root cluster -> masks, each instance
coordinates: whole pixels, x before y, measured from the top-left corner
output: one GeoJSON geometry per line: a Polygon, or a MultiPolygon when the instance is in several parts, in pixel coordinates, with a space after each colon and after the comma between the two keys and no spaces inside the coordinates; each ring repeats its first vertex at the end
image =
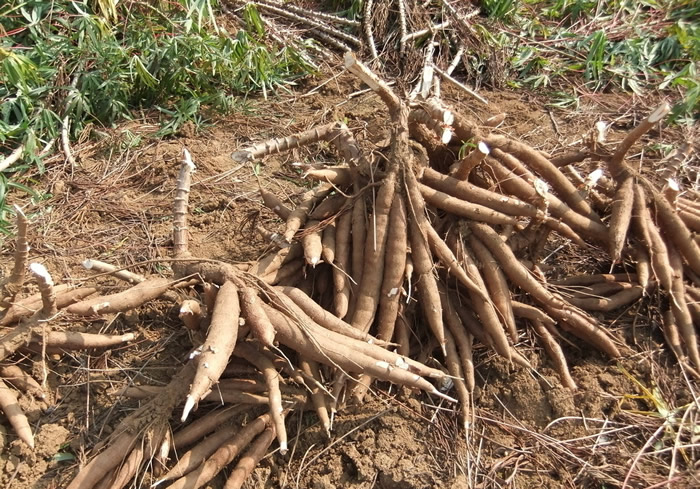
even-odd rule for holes
{"type": "MultiPolygon", "coordinates": [[[[121,276],[138,284],[114,295],[96,295],[96,289],[59,289],[39,266],[30,267],[41,294],[18,301],[6,291],[3,302],[11,304],[0,324],[21,322],[0,338],[0,361],[28,344],[50,349],[56,340],[47,325],[56,314],[92,316],[130,310],[180,287],[195,287],[199,296],[182,301],[180,318],[199,340],[181,372],[164,388],[141,386],[123,394],[150,399],[119,426],[89,464],[82,468],[68,488],[122,487],[148,469],[156,483],[189,488],[202,487],[227,465],[236,461],[225,487],[239,487],[276,439],[283,455],[287,449],[285,420],[292,411],[309,402],[327,432],[332,431],[334,414],[348,402],[361,402],[376,378],[458,403],[463,428],[471,425],[470,398],[475,385],[472,352],[475,340],[519,367],[531,367],[516,347],[520,329],[531,327],[566,388],[577,389],[560,344],[563,336],[573,335],[609,357],[618,358],[625,349],[624,340],[611,334],[591,312],[614,310],[653,293],[663,307],[663,333],[682,366],[694,375],[700,365],[696,333],[700,252],[694,236],[700,216],[697,204],[673,194],[671,185],[662,192],[624,162],[628,149],[669,111],[662,105],[609,154],[586,147],[578,154],[552,158],[519,141],[490,133],[491,127],[478,125],[433,97],[405,100],[350,54],[346,54],[345,67],[373,90],[388,108],[391,145],[384,153],[369,157],[345,124],[334,122],[292,136],[266,141],[237,151],[232,157],[242,163],[324,140],[336,149],[343,165],[307,169],[306,177],[320,182],[292,208],[261,188],[264,203],[286,222],[280,235],[261,229],[278,248],[251,265],[234,265],[191,255],[188,248],[188,202],[193,161],[186,151],[174,200],[174,279],[121,276]],[[624,259],[636,263],[637,274],[584,275],[548,283],[540,265],[544,244],[554,237],[594,251],[606,250],[614,263],[624,259]],[[567,164],[591,158],[603,162],[611,177],[579,182],[567,164]],[[205,414],[172,435],[168,421],[176,410],[184,423],[206,402],[236,405],[205,414]],[[237,421],[243,408],[254,415],[242,427],[237,421]]],[[[12,407],[12,391],[0,384],[0,405],[23,440],[31,444],[31,431],[12,407]]],[[[87,336],[74,343],[88,344],[87,336]]]]}

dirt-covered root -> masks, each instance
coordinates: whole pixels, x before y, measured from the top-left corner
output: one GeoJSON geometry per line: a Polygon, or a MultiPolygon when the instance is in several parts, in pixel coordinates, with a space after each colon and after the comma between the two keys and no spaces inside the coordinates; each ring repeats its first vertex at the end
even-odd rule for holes
{"type": "Polygon", "coordinates": [[[165,437],[169,419],[174,409],[183,399],[194,376],[195,369],[193,363],[188,363],[176,374],[165,389],[122,421],[110,437],[102,444],[104,449],[85,466],[79,469],[78,473],[68,486],[68,489],[92,489],[105,478],[120,480],[120,488],[127,484],[132,477],[141,470],[144,464],[148,464],[167,438],[165,437]],[[129,472],[120,476],[121,469],[129,472]]]}
{"type": "MultiPolygon", "coordinates": [[[[176,271],[179,276],[196,276],[205,280],[201,299],[195,303],[205,304],[206,318],[200,307],[198,321],[193,321],[191,308],[181,314],[196,334],[190,361],[167,387],[138,386],[126,388],[122,395],[151,399],[144,407],[125,420],[106,444],[107,448],[80,471],[69,487],[95,487],[99,484],[120,487],[142,472],[153,457],[157,457],[167,471],[158,482],[176,479],[173,487],[199,487],[234,459],[245,446],[251,445],[235,467],[228,485],[237,488],[254,467],[276,435],[282,453],[287,445],[285,417],[290,409],[306,402],[309,392],[288,385],[290,381],[308,388],[322,420],[330,431],[328,411],[319,395],[319,387],[323,388],[319,364],[341,373],[347,378],[366,376],[425,391],[449,401],[455,401],[436,387],[446,381],[446,373],[386,349],[388,342],[373,337],[330,313],[315,302],[302,290],[287,286],[268,286],[262,277],[224,263],[194,258],[189,253],[186,236],[179,231],[187,227],[187,210],[192,160],[186,154],[180,172],[175,200],[174,239],[178,255],[176,271]],[[177,406],[183,403],[182,421],[186,420],[200,403],[209,401],[269,406],[269,413],[233,436],[215,435],[185,454],[173,467],[162,454],[171,440],[165,436],[168,420],[177,406]],[[253,378],[225,378],[223,374],[238,357],[255,366],[253,378]],[[203,332],[202,323],[208,324],[206,338],[197,339],[203,332]]],[[[153,279],[146,279],[127,291],[107,297],[110,302],[138,305],[128,295],[142,290],[145,284],[159,284],[153,279]],[[113,297],[130,299],[115,301],[113,297]]],[[[208,428],[192,429],[187,438],[189,443],[211,431],[211,423],[208,428]]],[[[89,305],[108,301],[103,296],[90,300],[89,305]]],[[[173,441],[175,447],[183,444],[183,436],[176,436],[173,441]]],[[[158,477],[159,468],[151,476],[158,477]]]]}
{"type": "MultiPolygon", "coordinates": [[[[251,446],[238,462],[230,483],[235,486],[254,468],[249,465],[260,458],[271,442],[268,438],[277,436],[282,451],[286,445],[285,417],[289,409],[307,402],[308,392],[288,385],[290,381],[280,371],[287,372],[290,360],[296,362],[295,357],[283,356],[277,344],[301,355],[301,383],[308,379],[311,392],[322,387],[318,363],[338,369],[349,376],[364,375],[410,387],[421,389],[451,401],[450,397],[439,391],[428,379],[443,382],[445,373],[394,353],[376,344],[381,342],[357,331],[340,319],[325,315],[315,315],[319,310],[308,305],[314,302],[297,289],[259,287],[259,305],[274,329],[274,343],[269,350],[259,342],[251,332],[248,340],[237,339],[232,352],[212,340],[222,334],[218,327],[210,327],[208,337],[203,344],[211,347],[195,347],[193,357],[167,387],[140,386],[127,388],[122,395],[151,399],[146,405],[124,421],[106,443],[105,450],[80,471],[69,487],[96,487],[108,483],[120,488],[138,474],[142,474],[150,460],[165,449],[167,422],[179,404],[184,403],[186,411],[191,405],[192,393],[204,381],[209,387],[200,398],[199,402],[240,403],[254,405],[268,404],[271,412],[242,431],[232,425],[207,438],[185,453],[179,453],[174,465],[163,461],[167,470],[164,475],[151,474],[159,483],[172,480],[175,487],[199,487],[234,460],[247,445],[251,446]],[[224,367],[237,358],[243,358],[261,372],[264,384],[257,378],[222,378],[224,368],[214,367],[219,361],[224,367]],[[308,308],[309,314],[295,303],[302,303],[308,308]],[[331,323],[332,330],[318,323],[331,323]],[[349,332],[358,337],[346,336],[341,332],[349,332]],[[203,356],[205,351],[212,353],[209,358],[203,356]]],[[[222,284],[214,302],[211,322],[224,321],[228,328],[239,326],[239,314],[230,315],[230,305],[238,300],[230,294],[243,295],[247,289],[230,288],[228,280],[222,284]]],[[[235,412],[225,416],[209,417],[214,420],[196,420],[187,434],[176,434],[171,444],[177,449],[197,441],[216,428],[217,423],[228,422],[235,412]]],[[[327,407],[324,414],[319,414],[330,430],[327,407]]],[[[249,330],[243,326],[238,332],[243,336],[248,335],[249,330]]],[[[240,325],[248,324],[247,317],[241,316],[240,325]]],[[[291,377],[296,383],[297,377],[292,369],[291,377]]],[[[242,281],[248,278],[242,274],[238,279],[242,281]]]]}
{"type": "MultiPolygon", "coordinates": [[[[509,271],[511,286],[524,284],[548,314],[560,319],[566,330],[588,341],[615,358],[619,353],[619,346],[587,312],[606,312],[628,307],[644,297],[651,297],[659,283],[662,302],[672,303],[676,321],[686,325],[695,312],[694,302],[673,297],[688,294],[683,269],[688,266],[690,279],[697,275],[697,244],[692,235],[696,207],[678,197],[678,190],[670,182],[663,193],[625,162],[626,154],[636,141],[664,118],[668,111],[666,104],[659,107],[624,139],[610,155],[594,155],[605,162],[617,186],[601,186],[595,191],[604,219],[587,203],[586,197],[593,189],[579,190],[576,170],[565,166],[583,161],[592,154],[582,150],[572,158],[549,159],[529,146],[504,136],[487,134],[482,127],[445,106],[437,98],[411,104],[409,131],[421,145],[410,147],[414,155],[401,166],[419,178],[421,199],[411,194],[411,179],[400,172],[394,199],[407,203],[409,236],[418,236],[422,231],[431,245],[432,259],[426,262],[420,239],[413,240],[407,262],[417,283],[405,282],[393,290],[416,291],[421,304],[432,287],[424,263],[436,262],[471,289],[474,282],[467,282],[451,256],[444,253],[440,243],[449,239],[446,215],[492,230],[509,238],[507,242],[518,254],[502,255],[498,266],[509,271]],[[600,245],[608,249],[612,260],[636,263],[638,282],[623,282],[610,289],[571,294],[554,295],[532,278],[529,267],[521,267],[516,260],[529,251],[535,255],[553,231],[581,246],[600,245]],[[437,157],[431,153],[456,142],[479,142],[474,150],[452,165],[452,176],[424,165],[444,158],[445,150],[437,157]],[[441,216],[432,230],[425,225],[422,209],[426,204],[441,216]],[[675,268],[669,266],[669,249],[682,257],[675,268]],[[430,140],[432,130],[437,140],[430,140]]],[[[363,330],[369,318],[376,322],[376,306],[366,309],[364,299],[347,299],[349,281],[358,283],[360,296],[374,289],[390,257],[385,250],[384,263],[376,259],[383,249],[388,200],[378,199],[380,191],[355,195],[352,213],[365,212],[373,227],[370,240],[353,240],[350,251],[340,244],[339,260],[333,266],[335,300],[332,310],[348,316],[353,324],[358,302],[363,330]],[[346,263],[345,255],[356,257],[346,263]],[[363,271],[369,264],[370,274],[363,271]]],[[[512,350],[501,334],[504,327],[511,339],[515,336],[514,321],[503,292],[503,279],[496,286],[493,275],[486,286],[490,299],[478,318],[486,328],[488,340],[504,357],[512,350]],[[494,329],[488,303],[497,303],[499,321],[494,329]]],[[[335,167],[329,172],[317,169],[307,174],[312,178],[330,178],[344,193],[363,187],[370,181],[368,172],[335,167]]],[[[381,186],[394,181],[392,166],[399,141],[394,135],[394,142],[382,164],[372,171],[374,181],[381,175],[381,186]]],[[[696,332],[684,326],[683,356],[696,365],[696,332]]],[[[439,344],[443,344],[438,317],[443,314],[433,307],[420,307],[439,344]]],[[[362,80],[377,89],[391,110],[397,104],[366,71],[362,80]]],[[[480,250],[479,268],[488,273],[492,262],[471,236],[470,246],[480,250]]],[[[336,229],[348,230],[346,211],[336,217],[336,229]]],[[[320,295],[315,299],[323,304],[325,299],[320,295]]],[[[321,270],[316,280],[324,281],[321,270]]],[[[351,59],[351,71],[357,66],[351,59]]]]}
{"type": "MultiPolygon", "coordinates": [[[[88,298],[68,307],[57,305],[56,291],[39,278],[43,319],[61,309],[80,316],[130,310],[157,298],[185,279],[196,281],[179,314],[193,337],[192,353],[184,368],[165,389],[139,385],[124,393],[151,400],[123,422],[98,456],[79,472],[69,489],[109,484],[119,487],[142,475],[152,457],[159,460],[150,476],[158,483],[172,482],[172,487],[200,487],[238,458],[226,487],[239,487],[276,438],[282,453],[288,448],[285,421],[288,412],[310,399],[326,432],[331,432],[333,416],[349,398],[360,403],[376,379],[419,390],[448,402],[459,402],[462,428],[469,428],[475,379],[473,355],[474,339],[519,368],[533,368],[516,346],[524,328],[530,328],[549,356],[565,387],[576,390],[577,380],[568,369],[565,349],[558,343],[573,334],[612,359],[619,358],[626,347],[593,312],[605,312],[629,305],[645,297],[660,296],[665,307],[664,330],[672,350],[692,369],[700,362],[693,318],[697,313],[683,269],[696,274],[695,242],[677,208],[679,196],[661,192],[623,162],[631,136],[607,160],[616,185],[607,190],[611,210],[600,214],[577,188],[574,180],[547,156],[515,139],[495,134],[429,96],[405,100],[351,54],[345,56],[346,68],[371,88],[388,108],[389,147],[372,159],[345,124],[332,122],[294,135],[256,143],[233,154],[243,163],[301,146],[335,150],[346,165],[306,173],[323,183],[307,189],[293,206],[261,191],[263,202],[285,222],[276,233],[259,229],[277,248],[256,262],[242,266],[192,255],[188,247],[188,208],[194,161],[185,150],[176,187],[173,210],[173,279],[147,278],[121,293],[88,298]],[[608,249],[613,263],[639,256],[636,277],[597,277],[548,283],[539,266],[545,243],[553,239],[568,240],[583,253],[608,249]],[[266,413],[242,426],[239,419],[200,415],[208,402],[266,406],[266,413]],[[189,435],[166,436],[169,418],[182,403],[181,422],[191,421],[189,435]],[[433,359],[429,366],[410,355],[417,339],[423,345],[418,358],[433,359]],[[211,418],[225,424],[221,432],[197,442],[213,430],[211,418]],[[460,147],[471,140],[476,148],[458,158],[460,147]],[[176,446],[178,460],[166,461],[169,446],[176,446]],[[443,167],[430,167],[439,151],[443,167]],[[230,372],[246,369],[247,374],[230,378],[230,372]],[[408,324],[424,325],[409,332],[408,324]],[[196,444],[183,454],[181,446],[196,444]]],[[[0,346],[10,354],[37,332],[31,318],[0,346]]],[[[53,336],[43,335],[45,349],[53,336]]],[[[646,122],[657,123],[657,114],[646,122]]]]}
{"type": "Polygon", "coordinates": [[[23,411],[19,405],[18,399],[16,394],[4,381],[0,379],[0,408],[11,424],[20,439],[27,444],[30,448],[34,449],[34,438],[32,429],[23,411]]]}
{"type": "MultiPolygon", "coordinates": [[[[433,99],[409,105],[396,96],[384,83],[352,56],[346,56],[346,68],[374,89],[390,110],[392,144],[384,158],[385,164],[371,170],[355,163],[368,160],[353,142],[351,153],[338,138],[333,140],[341,155],[353,154],[345,171],[336,165],[331,172],[308,172],[314,178],[329,177],[337,188],[309,209],[307,196],[288,215],[293,216],[298,209],[308,214],[340,195],[353,195],[351,210],[346,204],[335,216],[298,233],[308,256],[311,240],[307,239],[320,226],[335,224],[334,240],[327,242],[328,267],[314,260],[314,271],[301,281],[287,275],[280,282],[294,284],[308,291],[322,291],[313,296],[320,306],[347,318],[349,323],[364,333],[377,324],[393,332],[397,320],[394,310],[384,317],[379,305],[403,294],[410,300],[417,298],[425,322],[446,357],[445,312],[441,306],[438,283],[452,276],[465,288],[469,301],[476,310],[485,342],[503,356],[527,367],[529,363],[512,347],[518,335],[508,287],[517,286],[527,291],[549,315],[563,322],[566,329],[615,358],[620,355],[618,347],[596,320],[581,309],[608,310],[628,304],[640,297],[643,287],[633,287],[605,300],[604,304],[570,303],[537,281],[509,247],[531,248],[534,255],[553,229],[583,245],[586,238],[602,244],[609,243],[608,230],[568,179],[553,163],[529,146],[504,137],[484,134],[480,145],[462,161],[455,161],[453,175],[475,177],[473,182],[443,174],[429,166],[431,147],[452,142],[443,132],[437,135],[445,141],[433,144],[419,144],[407,138],[423,123],[428,130],[418,131],[424,141],[432,130],[442,131],[446,124],[455,124],[451,133],[464,140],[482,136],[477,125],[433,99]],[[332,269],[332,307],[325,287],[320,287],[332,269]],[[485,185],[492,176],[504,184],[499,192],[485,185]],[[406,208],[405,218],[391,217],[394,208],[406,208]],[[511,229],[509,242],[504,242],[499,233],[503,229],[511,229]],[[445,275],[434,275],[436,264],[447,270],[445,275]],[[434,208],[444,217],[429,218],[434,208]]],[[[261,157],[297,144],[313,144],[330,135],[327,124],[319,129],[260,144],[238,152],[261,157]]],[[[354,389],[358,398],[367,388],[354,389]]],[[[385,331],[378,337],[390,340],[385,331]]],[[[553,356],[557,349],[548,348],[553,356]]],[[[567,385],[575,384],[565,377],[567,385]]],[[[273,210],[280,204],[271,203],[273,210]]]]}
{"type": "MultiPolygon", "coordinates": [[[[95,293],[97,289],[88,287],[72,288],[67,285],[54,285],[54,280],[44,265],[37,263],[27,265],[29,224],[23,212],[17,207],[17,234],[15,258],[12,274],[0,284],[0,300],[5,308],[0,318],[0,326],[5,326],[0,333],[0,361],[7,361],[20,352],[26,355],[37,354],[43,356],[49,353],[83,349],[106,348],[130,341],[134,338],[134,334],[120,335],[105,335],[53,330],[51,321],[64,313],[72,305],[95,293]],[[35,286],[40,292],[23,298],[19,298],[27,286],[35,286]]],[[[30,448],[34,448],[33,432],[18,402],[15,388],[43,397],[42,389],[38,382],[16,366],[3,366],[1,372],[3,378],[0,382],[0,408],[19,436],[30,448]]]]}
{"type": "MultiPolygon", "coordinates": [[[[572,157],[553,160],[516,139],[486,133],[485,128],[447,107],[437,97],[409,104],[410,152],[396,176],[393,167],[403,132],[392,128],[393,143],[381,164],[370,172],[349,164],[345,171],[336,165],[330,173],[317,169],[308,174],[313,178],[330,177],[340,192],[351,194],[371,182],[380,188],[354,194],[352,210],[345,209],[324,225],[334,223],[344,238],[347,229],[367,239],[335,241],[340,259],[332,262],[334,289],[333,311],[348,317],[350,323],[363,330],[385,322],[377,320],[377,305],[383,298],[369,300],[381,287],[386,264],[396,256],[395,247],[389,255],[385,228],[389,218],[390,196],[406,205],[409,243],[406,265],[397,265],[411,271],[403,283],[395,283],[393,290],[408,294],[415,290],[419,304],[435,304],[419,308],[439,345],[443,345],[444,318],[434,299],[433,264],[438,264],[481,301],[470,297],[490,343],[498,353],[508,358],[513,349],[503,334],[504,330],[513,342],[518,330],[508,302],[509,287],[517,286],[527,291],[546,313],[561,321],[565,330],[584,339],[614,358],[620,355],[620,346],[590,314],[617,310],[654,295],[658,285],[662,304],[671,302],[677,323],[685,325],[697,308],[673,297],[687,294],[687,279],[697,277],[699,250],[692,234],[695,207],[679,198],[677,188],[669,183],[663,192],[624,161],[631,146],[668,114],[668,105],[661,105],[606,156],[582,151],[572,157]],[[616,287],[580,293],[553,294],[532,275],[532,265],[522,266],[520,258],[528,255],[536,261],[545,243],[554,233],[582,247],[603,246],[609,251],[611,262],[633,262],[637,269],[638,281],[621,281],[616,287]],[[600,186],[596,192],[607,215],[600,216],[587,201],[588,189],[578,190],[577,170],[565,166],[582,162],[591,156],[606,163],[614,185],[600,186]],[[480,143],[459,160],[438,168],[429,167],[431,161],[443,161],[458,140],[480,143]],[[457,255],[444,244],[456,243],[456,229],[469,230],[466,234],[469,250],[457,255]],[[371,223],[372,229],[355,229],[355,223],[371,223]],[[669,256],[677,253],[676,267],[670,267],[669,256]],[[430,244],[430,257],[424,253],[424,241],[430,244]],[[414,178],[418,178],[418,192],[412,192],[414,178]],[[428,219],[426,212],[439,215],[439,219],[428,219]],[[386,187],[397,187],[393,194],[386,193],[386,187]],[[357,213],[364,213],[367,219],[357,219],[357,213]],[[357,283],[356,291],[347,283],[357,283]],[[450,175],[442,172],[451,167],[450,175]]],[[[370,72],[348,57],[348,68],[378,92],[394,115],[397,102],[370,72]]],[[[696,331],[684,325],[683,354],[697,368],[696,331]]],[[[309,283],[326,281],[322,266],[309,283]]],[[[323,305],[326,300],[320,293],[315,299],[323,305]]]]}
{"type": "MultiPolygon", "coordinates": [[[[183,455],[186,464],[179,464],[155,483],[158,484],[171,480],[175,480],[169,487],[175,489],[198,489],[215,477],[221,470],[237,458],[249,446],[258,451],[262,450],[263,454],[258,457],[254,464],[258,462],[274,438],[274,427],[269,414],[264,414],[242,427],[237,426],[233,429],[223,429],[220,436],[218,431],[214,436],[218,446],[209,446],[208,439],[197,445],[183,455]],[[260,447],[259,439],[265,440],[265,447],[260,447]],[[197,465],[189,462],[195,460],[200,461],[197,465]],[[203,446],[206,442],[207,446],[203,446]]],[[[246,470],[245,474],[236,474],[236,481],[240,480],[240,484],[251,472],[246,470]]],[[[243,462],[247,455],[246,453],[239,463],[243,462]]]]}

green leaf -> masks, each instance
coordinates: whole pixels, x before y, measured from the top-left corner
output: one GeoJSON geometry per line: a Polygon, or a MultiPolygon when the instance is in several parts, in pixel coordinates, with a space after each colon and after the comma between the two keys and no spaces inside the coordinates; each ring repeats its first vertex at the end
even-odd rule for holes
{"type": "Polygon", "coordinates": [[[246,26],[249,30],[253,30],[259,38],[263,37],[265,33],[265,29],[264,24],[257,9],[254,4],[247,4],[244,8],[243,15],[246,26]]]}
{"type": "Polygon", "coordinates": [[[159,82],[157,78],[152,75],[144,65],[141,60],[139,56],[132,56],[132,64],[136,71],[139,80],[147,86],[151,88],[155,88],[159,82]]]}
{"type": "Polygon", "coordinates": [[[66,452],[59,452],[52,457],[52,461],[59,462],[72,462],[76,460],[76,458],[74,454],[66,452]]]}
{"type": "Polygon", "coordinates": [[[603,30],[599,30],[593,34],[588,38],[591,42],[589,48],[589,53],[587,57],[584,75],[587,80],[600,83],[604,67],[605,51],[607,42],[607,38],[603,30]]]}

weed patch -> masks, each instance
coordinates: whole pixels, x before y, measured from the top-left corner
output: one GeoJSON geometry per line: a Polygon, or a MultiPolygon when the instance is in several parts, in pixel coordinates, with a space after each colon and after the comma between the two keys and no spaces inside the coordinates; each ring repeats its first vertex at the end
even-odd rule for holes
{"type": "MultiPolygon", "coordinates": [[[[75,140],[91,122],[98,126],[109,126],[118,120],[132,118],[137,111],[158,110],[162,124],[159,136],[172,135],[187,121],[201,122],[203,107],[225,112],[233,107],[235,97],[254,91],[271,91],[311,71],[314,65],[298,50],[290,46],[273,46],[262,41],[265,32],[260,23],[239,28],[231,33],[215,24],[212,1],[183,0],[155,6],[135,1],[120,3],[107,0],[99,2],[35,1],[10,0],[0,11],[0,149],[5,157],[0,163],[2,170],[16,172],[28,165],[42,166],[41,149],[59,139],[64,131],[66,140],[75,140]]],[[[0,196],[0,208],[5,208],[3,192],[0,196]]]]}

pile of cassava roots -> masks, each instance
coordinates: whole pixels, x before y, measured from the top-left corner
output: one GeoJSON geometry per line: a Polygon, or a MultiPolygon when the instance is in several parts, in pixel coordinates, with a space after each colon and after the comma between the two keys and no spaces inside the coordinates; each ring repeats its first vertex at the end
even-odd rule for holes
{"type": "MultiPolygon", "coordinates": [[[[21,352],[107,347],[133,340],[133,335],[116,337],[52,331],[56,316],[93,318],[135,309],[157,299],[179,302],[181,319],[196,340],[187,362],[168,386],[132,386],[123,395],[145,399],[141,407],[125,418],[77,472],[68,489],[123,488],[134,479],[173,488],[200,488],[228,466],[227,489],[239,487],[275,442],[283,455],[287,450],[286,418],[297,409],[312,405],[324,430],[331,433],[335,413],[349,403],[361,403],[379,382],[395,384],[452,402],[465,430],[471,426],[470,401],[475,384],[472,348],[478,342],[521,369],[531,364],[514,346],[522,329],[531,327],[566,389],[577,389],[560,343],[575,336],[612,360],[628,351],[623,337],[610,333],[596,314],[652,299],[663,313],[663,335],[682,368],[696,378],[700,362],[695,325],[700,324],[700,251],[695,233],[700,231],[700,205],[693,195],[681,196],[671,180],[662,189],[634,169],[625,158],[634,144],[668,114],[666,104],[654,111],[613,148],[592,143],[573,153],[551,157],[517,140],[491,132],[500,122],[497,116],[478,124],[447,106],[438,97],[401,96],[348,52],[344,67],[375,92],[388,109],[390,141],[381,151],[365,152],[345,123],[331,122],[300,133],[239,148],[232,159],[245,164],[302,146],[331,148],[341,165],[306,167],[305,178],[317,181],[292,207],[261,187],[263,202],[285,222],[282,233],[259,229],[276,247],[256,263],[240,265],[194,256],[188,250],[188,206],[193,158],[185,151],[174,199],[172,266],[175,277],[144,277],[94,260],[88,264],[93,270],[110,273],[131,284],[121,292],[104,296],[95,288],[55,285],[44,267],[27,263],[27,221],[19,210],[14,272],[2,283],[1,361],[21,352]],[[583,253],[609,252],[610,262],[634,263],[635,273],[582,275],[549,282],[540,264],[547,242],[569,242],[583,253]],[[34,296],[16,297],[26,280],[26,268],[40,291],[34,296]],[[602,170],[584,178],[573,164],[596,161],[602,170]],[[244,410],[254,414],[244,426],[232,421],[244,410]],[[173,416],[183,423],[173,434],[169,423],[173,416]]],[[[32,432],[11,388],[0,381],[0,406],[21,439],[32,446],[32,432]]],[[[36,381],[17,368],[3,373],[18,389],[37,389],[36,381]]]]}

